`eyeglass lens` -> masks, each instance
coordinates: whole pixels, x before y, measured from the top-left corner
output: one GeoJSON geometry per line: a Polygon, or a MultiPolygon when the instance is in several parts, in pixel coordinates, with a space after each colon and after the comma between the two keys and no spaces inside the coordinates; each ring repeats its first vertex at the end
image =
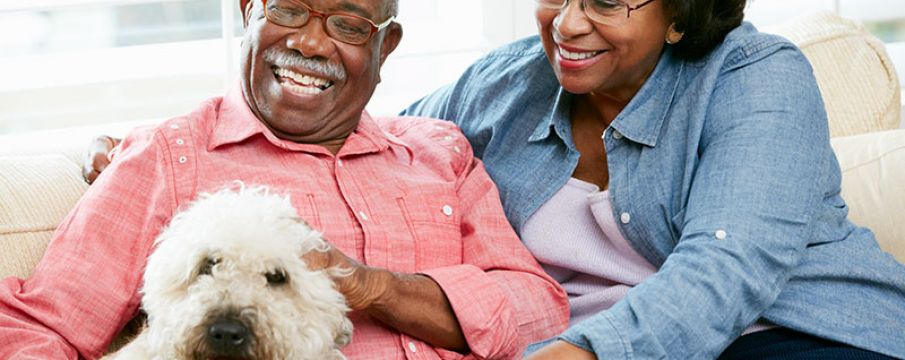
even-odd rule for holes
{"type": "MultiPolygon", "coordinates": [[[[624,24],[628,17],[628,6],[622,2],[614,0],[575,0],[582,1],[582,7],[586,15],[593,21],[609,25],[620,25],[624,24]]],[[[566,4],[567,0],[536,0],[542,7],[553,9],[560,9],[566,4]]]]}
{"type": "Polygon", "coordinates": [[[289,27],[302,27],[309,21],[312,15],[316,16],[325,17],[325,28],[328,35],[339,41],[352,44],[361,44],[367,41],[370,37],[373,24],[366,19],[356,16],[337,14],[321,14],[312,10],[302,3],[291,0],[268,0],[266,7],[266,15],[268,19],[278,25],[289,27]]]}

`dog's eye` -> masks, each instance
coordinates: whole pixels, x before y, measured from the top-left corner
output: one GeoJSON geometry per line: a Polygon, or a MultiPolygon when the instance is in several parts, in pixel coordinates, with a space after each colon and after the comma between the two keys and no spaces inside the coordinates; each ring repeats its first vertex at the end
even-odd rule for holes
{"type": "Polygon", "coordinates": [[[213,257],[209,257],[204,260],[204,261],[201,266],[199,271],[199,275],[211,275],[213,266],[219,263],[220,261],[219,259],[211,258],[213,257]]]}
{"type": "Polygon", "coordinates": [[[269,272],[265,274],[266,280],[267,278],[268,285],[275,286],[285,284],[286,280],[286,277],[283,271],[279,270],[274,270],[276,271],[269,272]]]}

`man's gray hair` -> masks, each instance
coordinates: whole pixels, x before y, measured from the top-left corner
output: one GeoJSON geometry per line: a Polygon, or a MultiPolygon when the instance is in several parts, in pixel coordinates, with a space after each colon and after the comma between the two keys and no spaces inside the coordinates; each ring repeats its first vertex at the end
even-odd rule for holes
{"type": "Polygon", "coordinates": [[[386,10],[387,18],[390,16],[398,16],[398,0],[387,0],[386,6],[386,10]]]}

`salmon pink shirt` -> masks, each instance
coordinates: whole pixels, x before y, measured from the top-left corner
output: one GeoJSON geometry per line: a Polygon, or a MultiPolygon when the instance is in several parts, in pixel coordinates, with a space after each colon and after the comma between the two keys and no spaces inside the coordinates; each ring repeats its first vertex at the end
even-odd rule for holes
{"type": "MultiPolygon", "coordinates": [[[[344,253],[368,265],[400,272],[426,274],[438,283],[448,298],[472,352],[464,358],[517,358],[528,343],[559,334],[568,322],[568,305],[564,292],[541,268],[521,243],[504,216],[496,188],[459,130],[452,123],[420,118],[373,118],[363,112],[359,125],[336,156],[317,145],[293,143],[276,138],[251,112],[239,89],[234,89],[224,98],[210,99],[189,115],[172,119],[156,126],[136,130],[125,139],[113,162],[61,224],[41,261],[29,279],[7,278],[0,283],[0,359],[71,359],[100,357],[119,330],[138,312],[140,279],[156,235],[175,213],[202,192],[213,192],[238,180],[250,185],[267,185],[275,191],[289,194],[300,215],[344,253]]],[[[385,326],[362,312],[353,312],[354,340],[342,351],[351,359],[456,359],[464,356],[437,348],[385,326]]]]}

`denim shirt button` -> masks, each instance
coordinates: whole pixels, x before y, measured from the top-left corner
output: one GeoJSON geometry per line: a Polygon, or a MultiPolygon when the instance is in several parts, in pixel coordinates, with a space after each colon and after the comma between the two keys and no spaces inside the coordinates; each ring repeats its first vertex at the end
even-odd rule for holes
{"type": "Polygon", "coordinates": [[[720,229],[715,232],[715,235],[714,235],[717,240],[722,240],[726,239],[727,235],[727,232],[724,230],[720,229]]]}
{"type": "Polygon", "coordinates": [[[629,213],[625,212],[624,212],[620,215],[620,219],[623,224],[628,224],[631,220],[631,216],[629,213]]]}
{"type": "Polygon", "coordinates": [[[623,135],[618,131],[614,130],[612,130],[612,135],[614,139],[619,140],[623,138],[623,135]]]}

